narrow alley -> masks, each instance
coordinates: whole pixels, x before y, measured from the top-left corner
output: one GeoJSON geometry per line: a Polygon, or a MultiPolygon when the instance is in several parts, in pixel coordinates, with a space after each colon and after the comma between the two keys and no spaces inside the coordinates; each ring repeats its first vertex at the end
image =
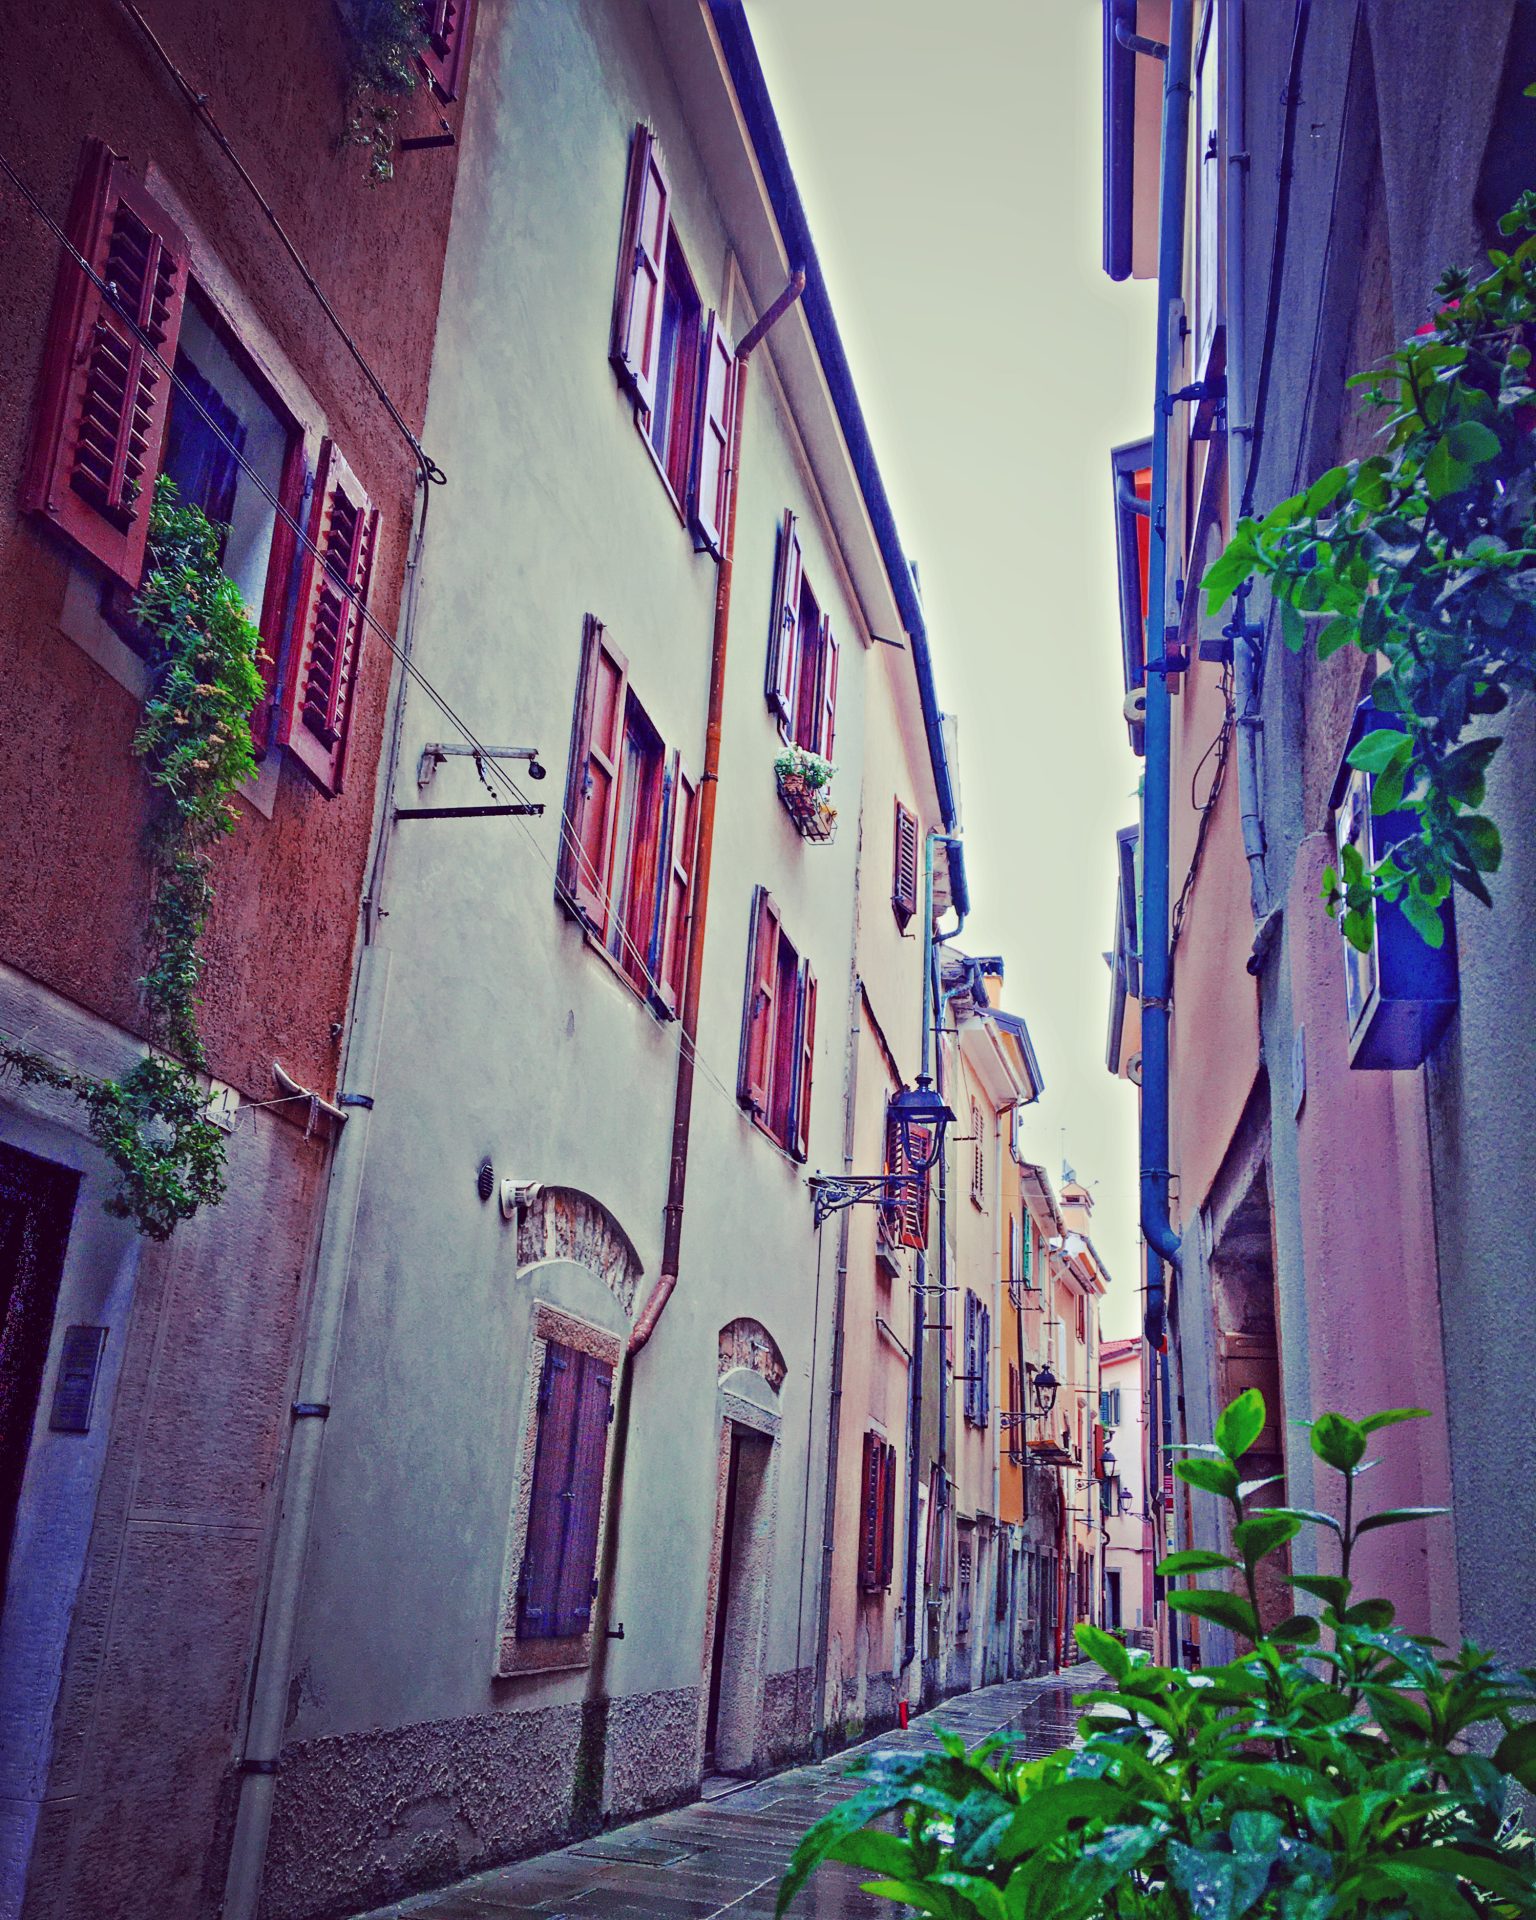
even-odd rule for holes
{"type": "MultiPolygon", "coordinates": [[[[816,1765],[804,1765],[585,1840],[557,1852],[474,1876],[431,1894],[376,1910],[365,1920],[496,1920],[496,1916],[529,1913],[568,1920],[772,1920],[779,1881],[801,1834],[833,1805],[857,1789],[846,1777],[850,1762],[865,1746],[854,1746],[816,1765]]],[[[972,1745],[998,1731],[1017,1737],[1021,1756],[1033,1758],[1072,1742],[1076,1728],[1073,1693],[1103,1679],[1094,1667],[1082,1664],[1035,1681],[998,1684],[956,1698],[914,1719],[906,1730],[890,1729],[864,1745],[884,1750],[936,1745],[934,1728],[954,1730],[972,1745]]],[[[823,1868],[789,1911],[817,1920],[892,1920],[892,1903],[859,1891],[868,1873],[834,1863],[823,1868]]]]}

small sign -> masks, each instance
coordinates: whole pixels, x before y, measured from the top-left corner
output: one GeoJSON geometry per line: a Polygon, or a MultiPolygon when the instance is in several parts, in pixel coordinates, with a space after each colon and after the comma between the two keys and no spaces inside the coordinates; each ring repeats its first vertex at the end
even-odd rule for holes
{"type": "Polygon", "coordinates": [[[84,1434],[89,1431],[100,1364],[108,1329],[102,1326],[72,1325],[64,1333],[49,1425],[52,1431],[84,1434]]]}

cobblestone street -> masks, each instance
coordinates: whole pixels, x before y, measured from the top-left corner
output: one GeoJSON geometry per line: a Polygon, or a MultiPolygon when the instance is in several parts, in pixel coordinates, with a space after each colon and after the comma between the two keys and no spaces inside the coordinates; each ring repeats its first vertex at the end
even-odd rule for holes
{"type": "MultiPolygon", "coordinates": [[[[369,1920],[496,1920],[496,1916],[528,1913],[577,1920],[770,1920],[778,1884],[798,1838],[828,1807],[855,1789],[844,1777],[854,1751],[849,1748],[818,1765],[804,1766],[606,1833],[557,1852],[483,1874],[377,1912],[369,1920]]],[[[956,1729],[971,1743],[1000,1728],[1025,1732],[1029,1755],[1044,1753],[1072,1739],[1076,1726],[1071,1694],[1091,1681],[1094,1669],[1079,1667],[1043,1679],[999,1685],[955,1698],[915,1721],[906,1732],[892,1729],[867,1744],[884,1748],[932,1745],[935,1725],[956,1729]]],[[[898,1910],[858,1891],[865,1873],[829,1862],[801,1895],[793,1913],[818,1920],[887,1920],[898,1910]]]]}

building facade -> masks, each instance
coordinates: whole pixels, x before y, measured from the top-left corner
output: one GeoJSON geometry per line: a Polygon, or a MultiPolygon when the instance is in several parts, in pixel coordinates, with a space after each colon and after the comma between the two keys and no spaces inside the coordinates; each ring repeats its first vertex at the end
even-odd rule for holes
{"type": "MultiPolygon", "coordinates": [[[[1168,1372],[1152,1392],[1161,1441],[1205,1441],[1224,1401],[1258,1385],[1271,1409],[1254,1467],[1284,1475],[1283,1498],[1317,1507],[1328,1495],[1296,1423],[1317,1413],[1418,1405],[1430,1416],[1382,1435],[1371,1495],[1382,1506],[1452,1505],[1452,1518],[1363,1543],[1358,1579],[1395,1600],[1401,1623],[1454,1644],[1461,1634],[1525,1660],[1533,1647],[1530,1544],[1505,1524],[1531,1474],[1526,1367],[1533,1306],[1512,1282],[1507,1253],[1531,1237],[1531,1035],[1508,1008],[1524,982],[1532,874],[1529,849],[1509,835],[1486,909],[1457,889],[1449,1006],[1389,1059],[1362,1042],[1391,985],[1354,963],[1321,902],[1324,870],[1337,862],[1355,715],[1377,671],[1370,654],[1284,647],[1267,593],[1211,609],[1198,586],[1242,513],[1263,514],[1330,467],[1376,450],[1374,427],[1343,384],[1433,319],[1436,281],[1449,265],[1477,268],[1518,190],[1509,160],[1529,139],[1531,105],[1520,92],[1532,42],[1532,9],[1503,1],[1457,14],[1363,4],[1276,10],[1227,4],[1106,7],[1106,263],[1115,277],[1161,271],[1159,328],[1171,328],[1170,411],[1112,461],[1132,742],[1148,753],[1142,844],[1117,927],[1116,1004],[1140,999],[1138,1023],[1112,1021],[1110,1066],[1141,1085],[1151,1340],[1168,1372]],[[1164,71],[1114,36],[1134,15],[1137,31],[1170,44],[1169,74],[1191,76],[1188,118],[1175,101],[1164,118],[1164,169],[1155,160],[1164,71]],[[1460,102],[1453,141],[1426,133],[1439,98],[1460,102]]],[[[1486,806],[1511,823],[1530,794],[1533,737],[1528,699],[1503,716],[1486,806]]],[[[1181,1493],[1171,1520],[1179,1543],[1211,1544],[1212,1516],[1181,1493]]]]}

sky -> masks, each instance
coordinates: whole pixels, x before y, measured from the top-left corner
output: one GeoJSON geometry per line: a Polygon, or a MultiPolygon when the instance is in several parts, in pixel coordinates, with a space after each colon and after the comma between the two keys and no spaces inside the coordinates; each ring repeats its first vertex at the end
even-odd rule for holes
{"type": "Polygon", "coordinates": [[[1064,1156],[1094,1193],[1093,1240],[1115,1279],[1102,1319],[1110,1337],[1137,1325],[1135,1093],[1104,1069],[1116,829],[1135,820],[1138,771],[1123,724],[1108,449],[1149,430],[1153,341],[1151,288],[1108,281],[1100,264],[1099,0],[747,0],[747,9],[905,549],[918,566],[941,704],[959,716],[959,773],[972,911],[961,945],[1006,959],[1005,1006],[1026,1017],[1047,1086],[1023,1133],[1028,1152],[1059,1181],[1064,1156]]]}

